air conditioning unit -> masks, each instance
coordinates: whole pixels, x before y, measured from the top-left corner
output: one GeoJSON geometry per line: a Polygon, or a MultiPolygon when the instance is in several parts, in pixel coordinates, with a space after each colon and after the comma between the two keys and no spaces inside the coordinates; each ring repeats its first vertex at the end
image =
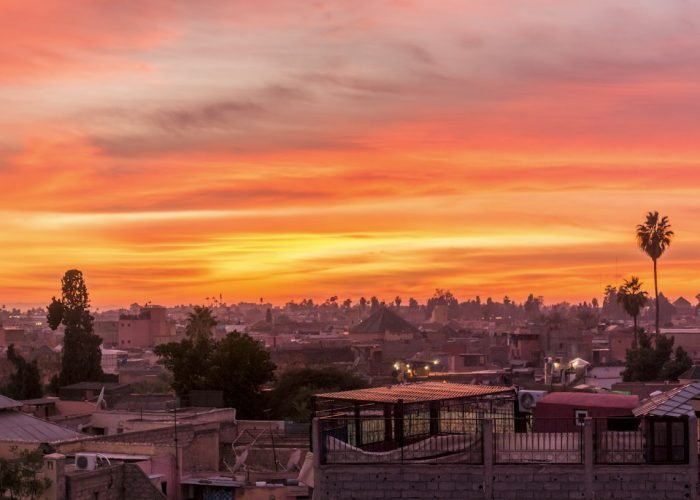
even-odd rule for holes
{"type": "Polygon", "coordinates": [[[520,390],[518,393],[518,405],[520,413],[531,413],[536,405],[537,401],[543,397],[548,393],[547,391],[535,390],[520,390]]]}
{"type": "Polygon", "coordinates": [[[97,454],[91,453],[77,453],[75,459],[75,464],[77,469],[91,471],[97,469],[97,454]]]}

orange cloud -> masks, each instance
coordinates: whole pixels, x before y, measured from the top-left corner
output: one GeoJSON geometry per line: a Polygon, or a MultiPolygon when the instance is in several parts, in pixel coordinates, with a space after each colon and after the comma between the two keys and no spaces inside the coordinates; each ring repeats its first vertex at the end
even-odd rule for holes
{"type": "Polygon", "coordinates": [[[218,292],[232,300],[263,297],[282,302],[304,296],[430,296],[432,288],[450,288],[461,297],[542,294],[548,299],[588,300],[632,272],[650,284],[650,263],[635,247],[633,231],[647,210],[657,209],[670,216],[678,237],[661,264],[661,287],[669,296],[697,294],[697,191],[700,187],[697,103],[698,6],[643,3],[631,11],[623,1],[570,4],[541,0],[510,2],[413,1],[300,3],[289,0],[257,2],[95,2],[91,1],[1,3],[0,30],[10,42],[0,52],[3,136],[0,140],[0,259],[13,264],[0,269],[0,303],[44,303],[55,293],[62,271],[75,266],[85,271],[96,304],[123,304],[133,301],[194,302],[218,292]]]}

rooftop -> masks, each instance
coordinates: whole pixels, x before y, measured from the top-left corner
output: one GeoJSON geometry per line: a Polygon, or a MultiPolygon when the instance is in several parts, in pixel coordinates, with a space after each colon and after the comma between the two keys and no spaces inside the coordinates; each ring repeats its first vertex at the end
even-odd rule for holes
{"type": "Polygon", "coordinates": [[[26,414],[18,411],[2,411],[0,414],[0,440],[5,441],[9,441],[33,443],[50,443],[69,440],[84,437],[84,435],[67,428],[52,423],[26,414]]]}
{"type": "Polygon", "coordinates": [[[511,387],[435,382],[425,382],[423,383],[405,384],[329,393],[317,394],[316,397],[321,398],[346,401],[380,403],[397,403],[400,399],[405,403],[413,403],[457,399],[487,396],[501,394],[515,394],[515,389],[511,387]]]}
{"type": "Polygon", "coordinates": [[[385,307],[380,307],[379,309],[353,328],[349,329],[351,334],[372,333],[378,333],[382,334],[386,332],[401,333],[419,333],[418,329],[410,323],[394,312],[385,307]]]}
{"type": "Polygon", "coordinates": [[[633,410],[634,416],[675,416],[694,415],[695,413],[691,402],[693,399],[700,398],[700,383],[692,383],[681,387],[678,387],[658,395],[650,397],[643,401],[641,405],[633,410]]]}

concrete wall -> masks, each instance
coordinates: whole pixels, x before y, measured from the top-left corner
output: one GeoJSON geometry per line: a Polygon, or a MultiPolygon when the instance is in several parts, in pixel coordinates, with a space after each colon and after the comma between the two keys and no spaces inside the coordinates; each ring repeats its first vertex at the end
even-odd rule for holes
{"type": "Polygon", "coordinates": [[[150,481],[141,469],[133,464],[122,464],[109,467],[99,468],[94,471],[76,472],[69,473],[66,477],[66,498],[72,500],[93,500],[97,498],[104,500],[165,500],[166,498],[150,481]]]}
{"type": "Polygon", "coordinates": [[[358,500],[372,498],[481,500],[488,499],[573,499],[578,498],[592,500],[613,499],[646,500],[667,499],[688,500],[691,489],[688,474],[676,467],[666,466],[631,466],[595,468],[588,492],[584,465],[540,465],[494,466],[491,474],[487,474],[484,466],[458,465],[421,465],[397,466],[321,466],[318,477],[320,498],[327,500],[358,500]],[[489,485],[488,477],[493,478],[489,485]]]}
{"type": "MultiPolygon", "coordinates": [[[[492,426],[490,421],[484,421],[484,465],[448,464],[421,464],[399,465],[386,464],[360,465],[321,465],[316,455],[314,464],[315,492],[324,500],[349,500],[373,498],[487,500],[568,499],[599,500],[615,499],[622,500],[677,500],[697,499],[698,465],[695,419],[691,419],[688,439],[691,443],[689,465],[642,465],[596,466],[593,457],[592,421],[587,419],[584,429],[584,463],[571,465],[539,464],[498,465],[494,463],[492,426]]],[[[314,448],[318,449],[319,438],[318,423],[314,422],[314,448]]]]}

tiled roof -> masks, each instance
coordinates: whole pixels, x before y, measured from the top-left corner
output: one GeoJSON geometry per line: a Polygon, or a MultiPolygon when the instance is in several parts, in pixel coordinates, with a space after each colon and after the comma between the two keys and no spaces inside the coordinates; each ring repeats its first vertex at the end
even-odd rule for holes
{"type": "Polygon", "coordinates": [[[700,383],[691,383],[649,398],[643,401],[641,405],[633,410],[635,416],[676,416],[694,415],[694,410],[690,402],[692,400],[700,397],[700,383]]]}
{"type": "Polygon", "coordinates": [[[0,440],[5,441],[12,441],[34,443],[50,443],[69,440],[84,437],[84,435],[67,428],[52,423],[15,410],[12,411],[0,411],[0,440]]]}
{"type": "Polygon", "coordinates": [[[510,387],[433,382],[424,383],[404,384],[331,393],[317,394],[316,396],[321,398],[348,401],[380,403],[397,403],[400,399],[405,403],[411,403],[457,399],[509,393],[515,394],[514,388],[510,387]]]}
{"type": "Polygon", "coordinates": [[[381,307],[376,311],[363,321],[351,329],[349,333],[371,333],[384,334],[385,332],[400,333],[419,333],[417,328],[394,312],[385,307],[381,307]]]}

